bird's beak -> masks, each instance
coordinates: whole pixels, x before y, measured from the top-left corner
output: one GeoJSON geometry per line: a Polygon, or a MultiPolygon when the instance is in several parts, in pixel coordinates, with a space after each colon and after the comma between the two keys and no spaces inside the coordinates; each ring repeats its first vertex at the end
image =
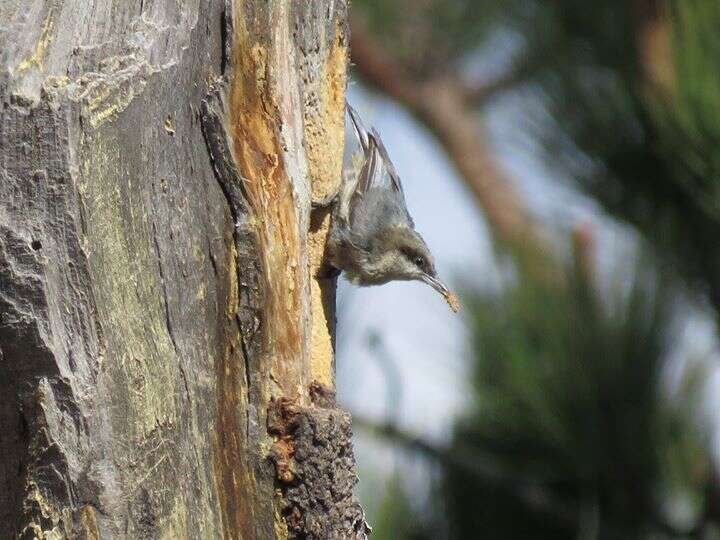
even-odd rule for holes
{"type": "Polygon", "coordinates": [[[436,277],[432,276],[428,274],[423,274],[421,280],[432,287],[442,295],[446,298],[450,295],[449,289],[436,277]]]}

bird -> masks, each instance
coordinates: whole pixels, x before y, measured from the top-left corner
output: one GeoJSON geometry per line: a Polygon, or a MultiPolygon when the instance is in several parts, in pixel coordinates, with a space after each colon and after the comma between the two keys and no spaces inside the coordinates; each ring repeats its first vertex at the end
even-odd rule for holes
{"type": "Polygon", "coordinates": [[[343,271],[348,281],[359,286],[372,286],[400,280],[416,280],[429,285],[444,297],[453,310],[457,311],[459,305],[456,297],[438,277],[434,259],[426,242],[416,230],[414,222],[407,208],[402,183],[378,132],[373,128],[367,130],[356,110],[346,103],[346,108],[361,150],[359,171],[344,175],[339,190],[332,199],[333,208],[332,219],[328,242],[328,253],[330,262],[338,271],[343,271]]]}

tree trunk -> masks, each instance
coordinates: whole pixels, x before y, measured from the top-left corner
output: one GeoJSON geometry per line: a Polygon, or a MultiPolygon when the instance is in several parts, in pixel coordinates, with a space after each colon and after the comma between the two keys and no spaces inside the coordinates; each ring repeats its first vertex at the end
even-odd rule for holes
{"type": "Polygon", "coordinates": [[[6,0],[0,4],[0,398],[0,538],[357,538],[367,533],[362,512],[351,493],[355,480],[348,415],[336,407],[333,395],[334,278],[324,278],[323,253],[329,217],[326,211],[311,213],[311,198],[322,198],[340,182],[347,58],[346,0],[294,2],[198,0],[183,2],[156,0],[6,0]]]}

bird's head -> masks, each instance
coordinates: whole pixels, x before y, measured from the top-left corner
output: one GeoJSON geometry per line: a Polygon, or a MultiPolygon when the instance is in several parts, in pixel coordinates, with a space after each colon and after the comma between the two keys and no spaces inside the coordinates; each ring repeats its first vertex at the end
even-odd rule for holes
{"type": "Polygon", "coordinates": [[[375,253],[381,262],[378,267],[383,282],[395,280],[414,280],[421,281],[431,286],[447,299],[450,292],[443,282],[438,278],[432,254],[423,239],[413,228],[406,226],[397,226],[388,230],[378,238],[375,253]]]}

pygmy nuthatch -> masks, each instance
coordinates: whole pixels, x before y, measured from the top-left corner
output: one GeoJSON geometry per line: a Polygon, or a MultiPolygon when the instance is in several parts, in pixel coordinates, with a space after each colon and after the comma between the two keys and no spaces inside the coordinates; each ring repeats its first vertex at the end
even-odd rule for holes
{"type": "Polygon", "coordinates": [[[457,299],[437,276],[433,258],[424,240],[414,228],[414,223],[407,209],[401,181],[375,128],[367,131],[356,111],[348,104],[347,109],[363,154],[358,173],[344,175],[340,189],[334,201],[333,219],[328,244],[331,263],[338,269],[343,271],[350,282],[362,286],[379,285],[395,280],[418,280],[430,285],[443,296],[455,312],[459,307],[457,299]]]}

